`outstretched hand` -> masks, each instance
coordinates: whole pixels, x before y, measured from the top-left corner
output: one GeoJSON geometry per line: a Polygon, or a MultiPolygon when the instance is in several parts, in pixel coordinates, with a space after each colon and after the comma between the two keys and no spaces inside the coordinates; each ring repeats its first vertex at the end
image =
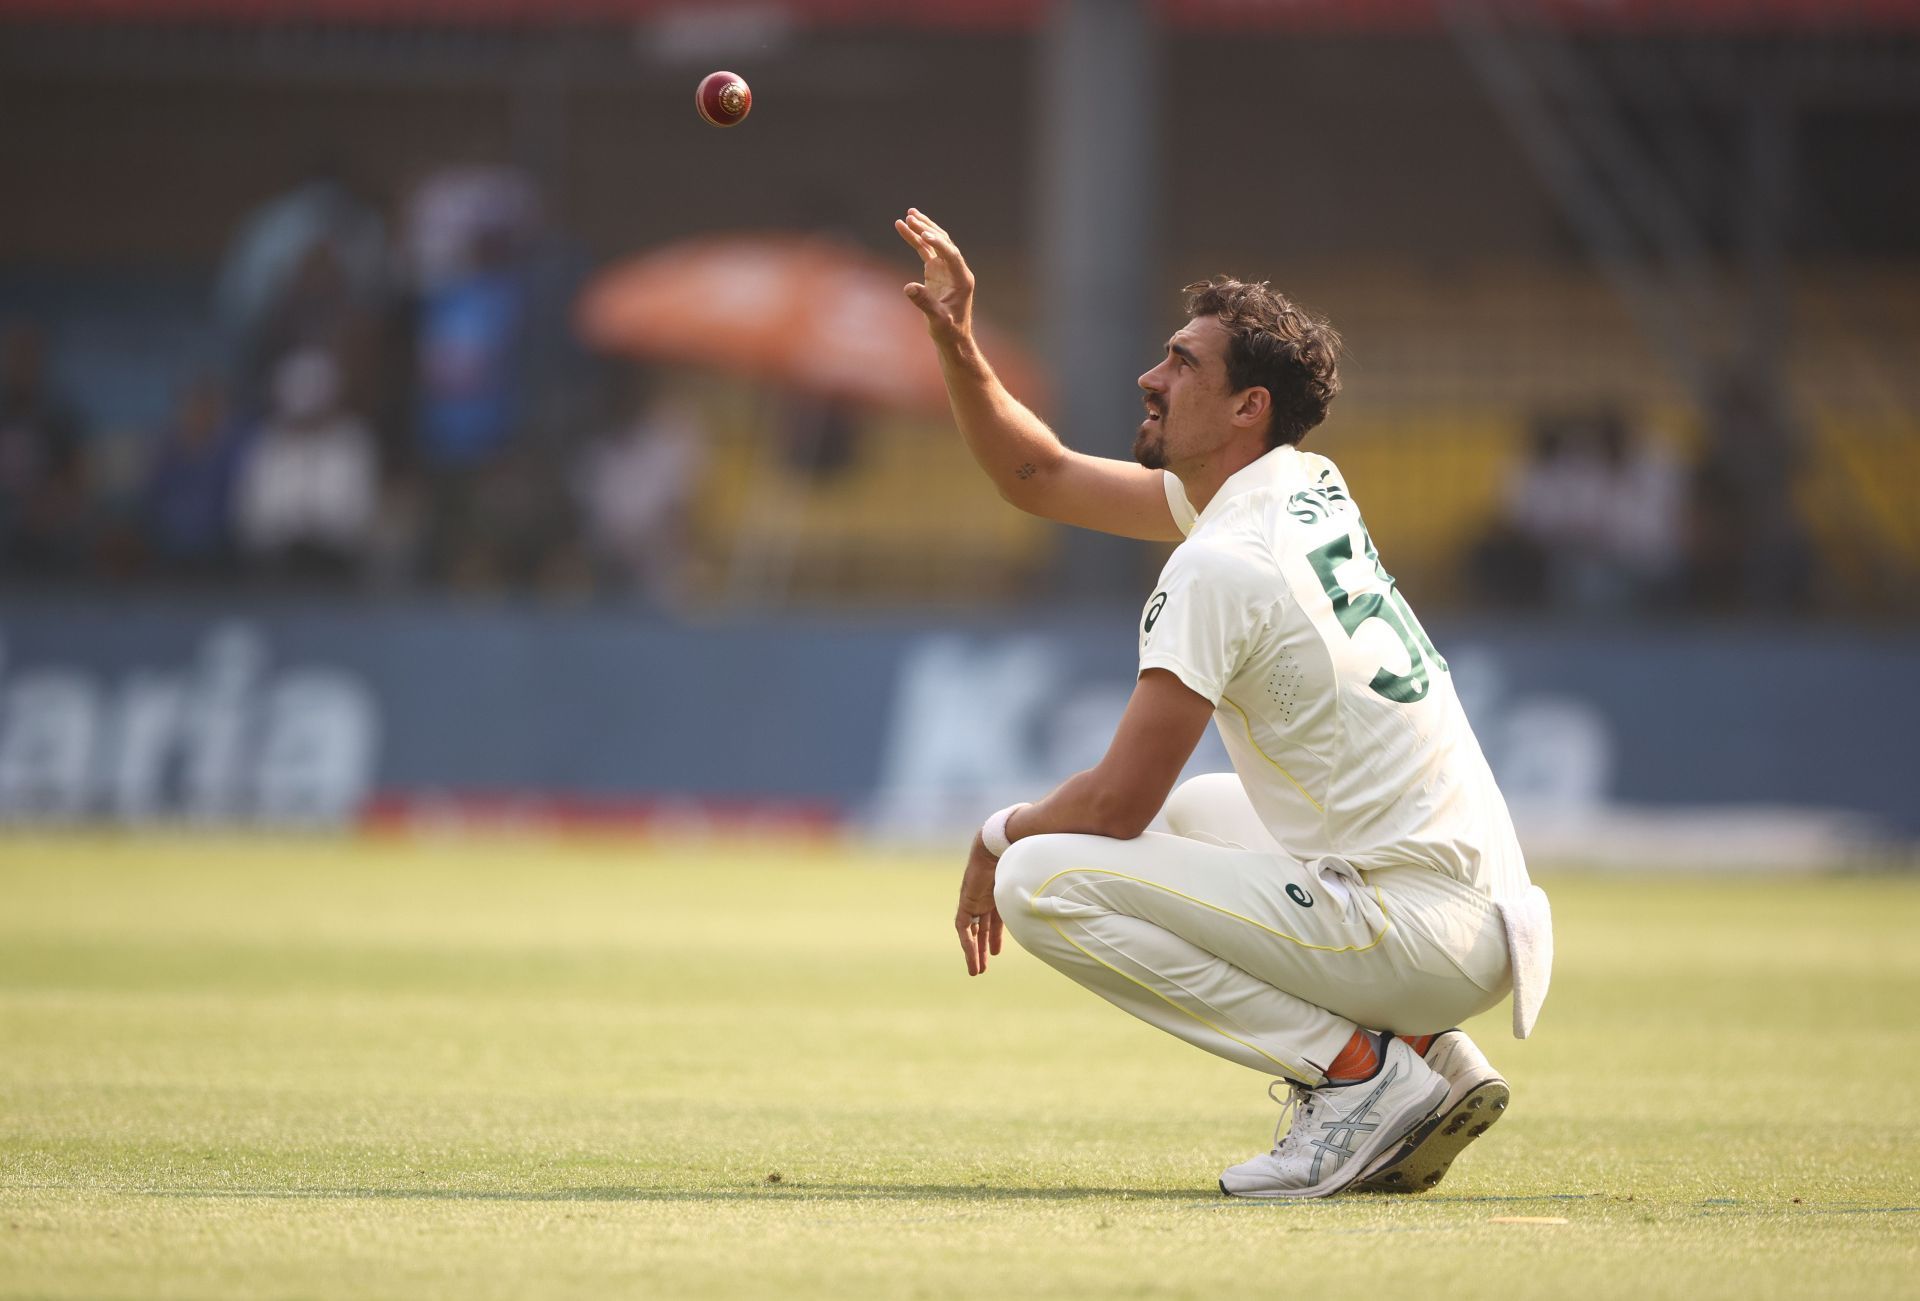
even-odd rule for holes
{"type": "Polygon", "coordinates": [[[906,296],[926,315],[931,336],[941,344],[956,344],[970,340],[972,329],[971,313],[975,279],[950,235],[919,210],[910,207],[905,218],[894,222],[897,233],[923,260],[923,280],[905,285],[906,296]]]}
{"type": "Polygon", "coordinates": [[[989,955],[997,955],[1002,949],[1004,924],[994,903],[995,859],[986,849],[980,836],[977,832],[973,839],[969,859],[964,871],[955,923],[970,976],[981,974],[986,968],[989,955]]]}

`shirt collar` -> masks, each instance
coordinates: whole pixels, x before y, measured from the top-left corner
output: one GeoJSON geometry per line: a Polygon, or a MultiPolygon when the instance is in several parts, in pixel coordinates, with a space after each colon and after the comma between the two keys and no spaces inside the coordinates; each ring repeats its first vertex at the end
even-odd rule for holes
{"type": "Polygon", "coordinates": [[[1216,514],[1224,502],[1232,498],[1275,485],[1295,468],[1300,453],[1296,445],[1284,444],[1268,452],[1227,478],[1196,519],[1196,524],[1216,514]]]}

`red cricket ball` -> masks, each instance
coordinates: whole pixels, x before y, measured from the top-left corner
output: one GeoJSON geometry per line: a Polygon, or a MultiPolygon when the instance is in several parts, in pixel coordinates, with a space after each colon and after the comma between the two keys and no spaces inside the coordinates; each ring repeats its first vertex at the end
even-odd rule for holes
{"type": "Polygon", "coordinates": [[[723,70],[710,73],[700,82],[695,95],[696,108],[702,118],[711,125],[725,127],[737,125],[746,118],[751,108],[753,94],[744,79],[732,72],[723,70]]]}

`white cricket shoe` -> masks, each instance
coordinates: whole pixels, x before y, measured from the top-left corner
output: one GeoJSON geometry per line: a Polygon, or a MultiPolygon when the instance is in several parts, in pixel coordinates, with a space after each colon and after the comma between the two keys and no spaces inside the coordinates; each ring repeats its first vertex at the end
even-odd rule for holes
{"type": "Polygon", "coordinates": [[[1355,1180],[1382,1152],[1397,1149],[1406,1136],[1430,1117],[1448,1094],[1447,1082],[1403,1041],[1387,1035],[1379,1070],[1366,1081],[1310,1089],[1294,1083],[1282,1113],[1282,1124],[1291,1112],[1292,1125],[1269,1153],[1229,1168],[1219,1179],[1223,1193],[1254,1198],[1311,1198],[1337,1193],[1355,1180]]]}
{"type": "Polygon", "coordinates": [[[1505,1114],[1510,1098],[1510,1087],[1464,1032],[1454,1028],[1437,1035],[1425,1055],[1425,1062],[1447,1081],[1448,1093],[1436,1116],[1416,1128],[1404,1141],[1382,1155],[1353,1183],[1354,1190],[1402,1193],[1422,1192],[1438,1184],[1460,1152],[1505,1114]]]}

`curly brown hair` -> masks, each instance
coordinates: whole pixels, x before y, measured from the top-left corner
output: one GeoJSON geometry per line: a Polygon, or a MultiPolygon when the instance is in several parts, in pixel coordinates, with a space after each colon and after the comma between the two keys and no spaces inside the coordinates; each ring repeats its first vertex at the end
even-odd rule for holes
{"type": "Polygon", "coordinates": [[[1340,336],[1326,320],[1308,311],[1263,282],[1246,282],[1227,276],[1217,276],[1185,286],[1189,316],[1216,318],[1228,333],[1227,374],[1234,392],[1258,386],[1267,389],[1273,405],[1268,433],[1268,449],[1300,442],[1307,432],[1321,423],[1340,388],[1338,361],[1342,346],[1340,336]]]}

